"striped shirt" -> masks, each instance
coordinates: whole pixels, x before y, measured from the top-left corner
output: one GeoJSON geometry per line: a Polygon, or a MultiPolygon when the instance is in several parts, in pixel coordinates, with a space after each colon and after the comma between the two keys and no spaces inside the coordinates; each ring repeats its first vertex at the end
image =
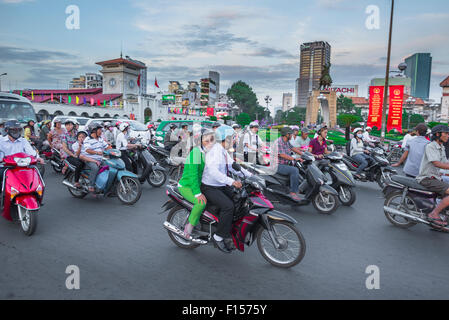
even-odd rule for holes
{"type": "Polygon", "coordinates": [[[89,137],[85,139],[81,153],[83,155],[91,158],[95,160],[102,161],[102,155],[91,154],[87,153],[87,150],[91,150],[96,152],[100,151],[103,152],[108,147],[108,143],[101,138],[95,139],[91,137],[89,137]]]}

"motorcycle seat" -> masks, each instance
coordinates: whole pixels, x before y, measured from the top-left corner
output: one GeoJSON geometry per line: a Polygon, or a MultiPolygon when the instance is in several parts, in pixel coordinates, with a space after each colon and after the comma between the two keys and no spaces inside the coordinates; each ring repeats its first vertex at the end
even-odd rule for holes
{"type": "Polygon", "coordinates": [[[207,211],[216,216],[218,216],[220,211],[220,207],[216,205],[212,204],[207,203],[209,204],[206,205],[205,211],[207,211]]]}
{"type": "Polygon", "coordinates": [[[416,181],[416,179],[398,175],[395,175],[391,177],[391,180],[395,182],[410,188],[423,191],[430,191],[416,181]]]}
{"type": "Polygon", "coordinates": [[[346,155],[343,155],[344,159],[348,161],[353,167],[358,168],[359,164],[351,157],[346,155]]]}
{"type": "Polygon", "coordinates": [[[290,176],[288,175],[284,175],[277,173],[272,176],[281,182],[286,183],[287,183],[288,186],[290,183],[290,176]]]}

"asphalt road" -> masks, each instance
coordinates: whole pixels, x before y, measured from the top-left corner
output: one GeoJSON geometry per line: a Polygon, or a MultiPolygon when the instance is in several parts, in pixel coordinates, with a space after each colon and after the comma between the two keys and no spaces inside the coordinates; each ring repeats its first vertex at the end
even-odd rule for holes
{"type": "Polygon", "coordinates": [[[84,199],[74,199],[61,183],[62,177],[55,174],[47,166],[45,204],[39,214],[39,223],[36,233],[30,238],[22,234],[20,227],[0,218],[0,299],[306,299],[449,299],[449,235],[431,231],[426,226],[418,225],[408,230],[403,230],[393,226],[387,221],[382,210],[383,198],[376,184],[358,184],[356,203],[351,208],[341,207],[331,216],[319,215],[311,205],[296,210],[282,206],[276,208],[291,215],[299,221],[298,227],[306,239],[307,251],[304,260],[296,267],[286,270],[273,267],[264,260],[255,245],[246,249],[244,253],[224,254],[211,246],[201,247],[194,250],[180,249],[172,243],[162,225],[166,215],[157,214],[166,198],[164,189],[155,189],[145,183],[142,198],[132,207],[122,205],[117,198],[96,199],[89,196],[84,199]],[[80,270],[80,290],[67,290],[65,283],[68,276],[65,272],[68,265],[77,265],[80,270]],[[365,272],[368,265],[377,265],[380,272],[380,289],[367,290],[365,283],[368,276],[365,272]]]}

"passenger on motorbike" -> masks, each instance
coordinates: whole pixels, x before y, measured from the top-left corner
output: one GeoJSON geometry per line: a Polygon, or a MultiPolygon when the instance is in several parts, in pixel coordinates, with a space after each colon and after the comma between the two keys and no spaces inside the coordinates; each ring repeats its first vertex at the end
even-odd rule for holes
{"type": "Polygon", "coordinates": [[[4,136],[8,135],[6,133],[5,126],[5,122],[4,120],[0,120],[0,136],[4,136]]]}
{"type": "MultiPolygon", "coordinates": [[[[215,132],[215,137],[218,143],[214,144],[210,150],[206,155],[205,165],[202,180],[201,191],[210,203],[217,205],[221,209],[220,214],[220,219],[215,233],[212,239],[215,245],[220,250],[227,253],[231,252],[232,246],[229,242],[223,240],[230,238],[230,233],[232,225],[234,213],[233,191],[231,187],[241,188],[243,184],[227,175],[231,173],[241,176],[243,173],[235,171],[232,167],[234,161],[227,151],[232,147],[232,138],[233,132],[232,128],[226,125],[221,125],[215,132]]],[[[253,175],[242,168],[242,171],[245,176],[251,176],[253,175]]]]}
{"type": "Polygon", "coordinates": [[[171,150],[173,146],[177,144],[178,142],[178,138],[176,134],[176,128],[177,128],[176,124],[174,124],[172,123],[169,128],[169,131],[165,134],[164,141],[164,148],[167,150],[171,150]]]}
{"type": "Polygon", "coordinates": [[[131,172],[137,172],[137,169],[134,164],[128,153],[128,150],[132,150],[137,148],[141,145],[128,143],[129,137],[129,131],[130,125],[126,122],[122,122],[119,126],[119,132],[117,136],[116,142],[115,144],[117,149],[121,151],[121,159],[124,161],[126,169],[131,172]]]}
{"type": "Polygon", "coordinates": [[[49,143],[47,139],[48,137],[48,135],[51,129],[51,121],[49,120],[45,120],[44,122],[43,120],[42,127],[41,125],[39,136],[41,141],[43,145],[49,145],[49,143]]]}
{"type": "MultiPolygon", "coordinates": [[[[16,120],[10,120],[5,123],[5,129],[7,136],[0,137],[0,158],[1,160],[6,156],[12,155],[18,153],[24,153],[37,158],[37,161],[44,165],[44,160],[39,157],[35,150],[26,139],[21,137],[22,131],[23,130],[21,124],[16,120]]],[[[0,169],[0,183],[3,179],[3,174],[6,168],[2,167],[0,169]]]]}
{"type": "Polygon", "coordinates": [[[73,143],[71,147],[71,152],[66,160],[75,167],[74,178],[74,182],[75,187],[80,188],[81,186],[79,182],[80,177],[83,169],[85,165],[85,161],[88,161],[88,159],[82,156],[81,153],[83,145],[85,139],[88,135],[86,131],[78,131],[76,137],[77,141],[73,143]]]}
{"type": "Polygon", "coordinates": [[[65,131],[62,127],[62,123],[60,119],[56,119],[55,121],[54,119],[54,129],[50,131],[47,137],[51,147],[57,149],[59,152],[62,148],[62,140],[65,133],[65,131]]]}
{"type": "MultiPolygon", "coordinates": [[[[74,152],[72,146],[77,140],[77,131],[75,127],[77,120],[70,118],[64,121],[66,132],[62,139],[62,150],[61,155],[62,159],[72,158],[72,161],[68,161],[76,166],[79,160],[75,159],[74,152]]],[[[65,173],[67,169],[67,165],[66,164],[62,170],[62,174],[66,174],[65,173]]]]}
{"type": "Polygon", "coordinates": [[[368,126],[367,126],[364,131],[363,134],[362,140],[367,143],[373,143],[377,141],[378,140],[373,139],[370,137],[370,133],[372,130],[372,128],[368,126]]]}
{"type": "Polygon", "coordinates": [[[323,126],[325,127],[320,128],[317,133],[317,137],[311,140],[310,142],[308,151],[314,155],[317,159],[321,159],[323,158],[325,154],[329,154],[330,152],[327,148],[327,144],[326,139],[328,131],[327,127],[323,126]]]}
{"type": "Polygon", "coordinates": [[[442,200],[427,217],[435,224],[442,226],[446,226],[449,222],[441,220],[440,213],[443,209],[449,206],[449,184],[442,180],[440,170],[442,169],[449,170],[449,162],[446,156],[443,144],[449,140],[449,127],[446,125],[436,125],[432,130],[432,142],[426,145],[424,155],[422,160],[418,177],[416,179],[420,184],[430,191],[437,193],[443,198],[442,200]]]}
{"type": "Polygon", "coordinates": [[[89,126],[89,136],[84,142],[84,147],[82,151],[82,155],[86,165],[90,169],[89,176],[89,192],[95,192],[95,181],[99,170],[102,163],[103,156],[103,152],[108,149],[111,149],[111,146],[105,141],[101,138],[102,130],[103,125],[97,122],[92,122],[89,126]]]}
{"type": "Polygon", "coordinates": [[[104,127],[105,131],[104,133],[105,141],[109,143],[110,145],[114,145],[115,144],[115,140],[113,127],[114,128],[111,122],[107,121],[109,122],[105,122],[104,127]]]}
{"type": "Polygon", "coordinates": [[[195,145],[188,155],[186,159],[182,176],[178,183],[178,190],[185,199],[194,205],[189,216],[189,220],[184,229],[184,234],[187,239],[191,239],[191,234],[194,227],[198,224],[200,217],[206,206],[207,201],[205,196],[201,191],[201,182],[205,165],[205,154],[211,149],[215,142],[215,133],[211,129],[201,128],[195,131],[193,136],[195,145]]]}
{"type": "Polygon", "coordinates": [[[363,128],[357,128],[352,131],[354,136],[351,141],[350,150],[350,155],[354,161],[356,161],[359,165],[354,176],[362,180],[362,173],[365,168],[369,165],[370,158],[369,151],[365,149],[363,139],[363,128]]]}
{"type": "Polygon", "coordinates": [[[298,148],[293,147],[290,142],[293,132],[291,128],[287,127],[283,127],[280,133],[281,137],[277,139],[274,143],[272,147],[272,156],[271,163],[277,163],[277,173],[283,175],[288,175],[290,178],[290,197],[295,201],[301,201],[297,194],[299,187],[299,172],[297,167],[289,165],[289,161],[303,161],[300,159],[296,159],[291,155],[294,153],[301,155],[302,151],[298,148]]]}

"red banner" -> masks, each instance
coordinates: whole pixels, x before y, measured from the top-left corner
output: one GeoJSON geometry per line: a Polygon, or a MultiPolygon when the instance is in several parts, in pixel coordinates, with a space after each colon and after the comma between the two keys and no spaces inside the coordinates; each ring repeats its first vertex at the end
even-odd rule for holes
{"type": "Polygon", "coordinates": [[[369,113],[368,117],[367,126],[373,127],[377,127],[378,130],[380,130],[382,126],[382,110],[384,94],[384,86],[369,86],[369,113]]]}
{"type": "Polygon", "coordinates": [[[395,129],[402,133],[402,113],[403,107],[404,89],[404,86],[389,86],[389,108],[387,126],[387,131],[388,133],[391,129],[395,129]]]}
{"type": "Polygon", "coordinates": [[[210,116],[214,116],[214,108],[207,108],[207,114],[205,115],[210,116]]]}

